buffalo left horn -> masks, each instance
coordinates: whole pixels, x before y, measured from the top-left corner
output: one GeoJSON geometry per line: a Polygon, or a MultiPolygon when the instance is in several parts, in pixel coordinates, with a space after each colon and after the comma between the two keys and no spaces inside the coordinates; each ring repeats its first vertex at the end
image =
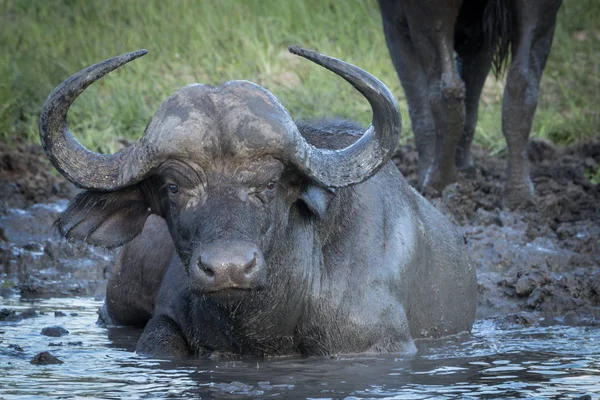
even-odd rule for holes
{"type": "Polygon", "coordinates": [[[353,144],[343,149],[335,150],[316,148],[297,136],[295,147],[295,154],[291,155],[291,161],[306,174],[323,185],[329,187],[342,187],[362,182],[374,175],[392,156],[397,146],[401,131],[401,116],[397,102],[386,86],[379,80],[367,72],[349,63],[295,46],[288,48],[290,52],[310,60],[337,74],[355,87],[370,103],[373,115],[371,124],[362,136],[353,144]]]}
{"type": "Polygon", "coordinates": [[[90,190],[105,191],[119,189],[138,182],[147,173],[146,169],[150,168],[147,148],[139,142],[115,154],[107,155],[89,151],[74,138],[67,121],[67,115],[70,107],[75,100],[87,87],[107,74],[121,66],[146,54],[147,50],[140,50],[111,58],[91,66],[75,74],[60,84],[50,95],[43,106],[39,121],[39,131],[42,145],[53,165],[68,179],[79,187],[90,190]]]}

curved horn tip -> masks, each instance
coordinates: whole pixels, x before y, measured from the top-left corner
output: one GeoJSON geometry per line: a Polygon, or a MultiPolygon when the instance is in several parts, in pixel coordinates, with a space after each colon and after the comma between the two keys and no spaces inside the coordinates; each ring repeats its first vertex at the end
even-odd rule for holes
{"type": "Polygon", "coordinates": [[[329,64],[333,62],[340,62],[340,60],[334,58],[320,53],[316,51],[303,48],[297,45],[288,47],[288,51],[293,54],[304,58],[333,71],[333,70],[329,67],[324,64],[329,64]]]}
{"type": "Polygon", "coordinates": [[[127,54],[128,55],[132,58],[132,60],[143,56],[147,54],[148,52],[148,50],[144,49],[140,49],[135,51],[134,51],[127,54]]]}
{"type": "Polygon", "coordinates": [[[102,63],[114,62],[116,60],[120,60],[117,65],[120,66],[122,65],[130,62],[147,54],[148,50],[144,49],[141,49],[126,53],[125,53],[103,61],[102,63]]]}
{"type": "Polygon", "coordinates": [[[306,48],[301,47],[298,45],[288,46],[288,51],[293,54],[298,55],[304,57],[309,54],[320,54],[315,51],[306,49],[306,48]]]}
{"type": "Polygon", "coordinates": [[[299,50],[300,51],[304,49],[299,46],[299,45],[288,46],[288,51],[293,54],[298,54],[299,50]]]}

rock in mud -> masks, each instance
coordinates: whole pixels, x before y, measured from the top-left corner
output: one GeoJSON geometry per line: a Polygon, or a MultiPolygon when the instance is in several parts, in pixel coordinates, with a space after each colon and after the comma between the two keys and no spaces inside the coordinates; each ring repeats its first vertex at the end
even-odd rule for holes
{"type": "Polygon", "coordinates": [[[10,344],[9,343],[8,348],[18,352],[24,352],[23,348],[17,344],[10,344]]]}
{"type": "Polygon", "coordinates": [[[580,396],[574,399],[577,400],[592,400],[592,399],[591,395],[584,395],[580,396]]]}
{"type": "Polygon", "coordinates": [[[60,326],[52,326],[50,327],[46,327],[41,330],[41,334],[46,336],[55,337],[60,337],[69,334],[69,331],[64,328],[60,326]]]}
{"type": "Polygon", "coordinates": [[[34,356],[30,362],[31,364],[38,365],[64,364],[64,362],[51,354],[48,352],[42,352],[34,356]]]}
{"type": "Polygon", "coordinates": [[[20,314],[20,316],[24,319],[33,318],[38,316],[38,313],[32,308],[28,309],[27,309],[20,314]]]}
{"type": "Polygon", "coordinates": [[[14,310],[10,310],[5,308],[5,309],[0,310],[0,321],[11,322],[17,322],[22,320],[22,317],[15,312],[14,310]]]}

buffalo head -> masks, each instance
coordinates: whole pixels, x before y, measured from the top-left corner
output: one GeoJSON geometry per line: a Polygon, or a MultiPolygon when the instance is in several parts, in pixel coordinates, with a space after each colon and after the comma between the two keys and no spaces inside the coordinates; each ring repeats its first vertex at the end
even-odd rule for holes
{"type": "Polygon", "coordinates": [[[106,155],[89,151],[74,139],[67,122],[67,113],[74,100],[91,84],[118,67],[145,54],[143,50],[112,58],[82,70],[66,80],[53,91],[43,107],[39,127],[42,144],[53,165],[74,184],[86,190],[73,201],[57,223],[60,232],[65,236],[108,247],[120,246],[140,233],[149,214],[158,214],[167,221],[173,242],[190,280],[190,286],[203,294],[235,296],[266,286],[269,273],[269,260],[285,247],[282,235],[291,213],[309,218],[324,218],[333,189],[360,183],[375,174],[390,158],[396,146],[401,128],[400,114],[395,99],[381,82],[363,70],[339,60],[293,46],[290,51],[325,67],[351,83],[371,104],[373,115],[372,124],[357,141],[342,149],[318,149],[307,142],[282,104],[266,89],[246,81],[232,81],[216,87],[198,84],[187,86],[177,91],[161,105],[138,142],[116,154],[106,155]]]}

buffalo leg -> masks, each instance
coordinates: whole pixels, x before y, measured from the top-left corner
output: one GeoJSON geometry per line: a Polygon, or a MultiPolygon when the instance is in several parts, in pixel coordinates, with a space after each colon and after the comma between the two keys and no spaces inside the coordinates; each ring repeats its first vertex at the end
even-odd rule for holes
{"type": "Polygon", "coordinates": [[[458,67],[461,78],[464,82],[466,91],[465,100],[465,122],[460,141],[458,145],[456,156],[456,167],[472,177],[475,173],[471,152],[471,146],[473,139],[477,122],[479,101],[482,89],[492,64],[492,50],[484,50],[476,52],[470,52],[458,55],[458,67]]]}
{"type": "Polygon", "coordinates": [[[164,273],[168,267],[174,251],[174,247],[165,220],[155,215],[150,215],[147,219],[141,233],[131,241],[123,246],[116,258],[113,272],[108,281],[105,304],[103,308],[102,319],[107,323],[134,326],[143,326],[151,319],[154,308],[154,299],[160,287],[164,273]]]}
{"type": "Polygon", "coordinates": [[[513,0],[514,17],[512,48],[512,61],[508,72],[503,101],[502,118],[502,125],[503,133],[507,141],[508,153],[508,169],[503,204],[509,208],[513,208],[533,197],[533,185],[530,178],[527,154],[527,148],[528,138],[537,104],[539,87],[542,74],[551,48],[557,13],[562,0],[531,1],[527,0],[513,0]]]}
{"type": "Polygon", "coordinates": [[[139,354],[159,357],[176,358],[185,357],[191,355],[190,349],[178,325],[170,318],[164,315],[159,315],[151,319],[146,326],[137,344],[136,351],[139,354]]]}
{"type": "Polygon", "coordinates": [[[408,33],[407,23],[401,9],[395,1],[379,0],[386,42],[392,61],[405,93],[414,136],[419,158],[419,186],[422,186],[427,171],[433,162],[435,142],[435,126],[432,113],[426,93],[427,79],[408,33]]]}
{"type": "Polygon", "coordinates": [[[454,29],[461,1],[452,1],[423,0],[410,2],[408,24],[412,42],[422,66],[426,70],[427,84],[426,93],[432,112],[436,134],[434,160],[425,177],[423,185],[424,190],[431,188],[440,192],[446,185],[456,180],[456,168],[455,163],[457,146],[463,130],[465,115],[465,107],[464,103],[465,93],[464,84],[457,72],[454,56],[454,29]]]}

